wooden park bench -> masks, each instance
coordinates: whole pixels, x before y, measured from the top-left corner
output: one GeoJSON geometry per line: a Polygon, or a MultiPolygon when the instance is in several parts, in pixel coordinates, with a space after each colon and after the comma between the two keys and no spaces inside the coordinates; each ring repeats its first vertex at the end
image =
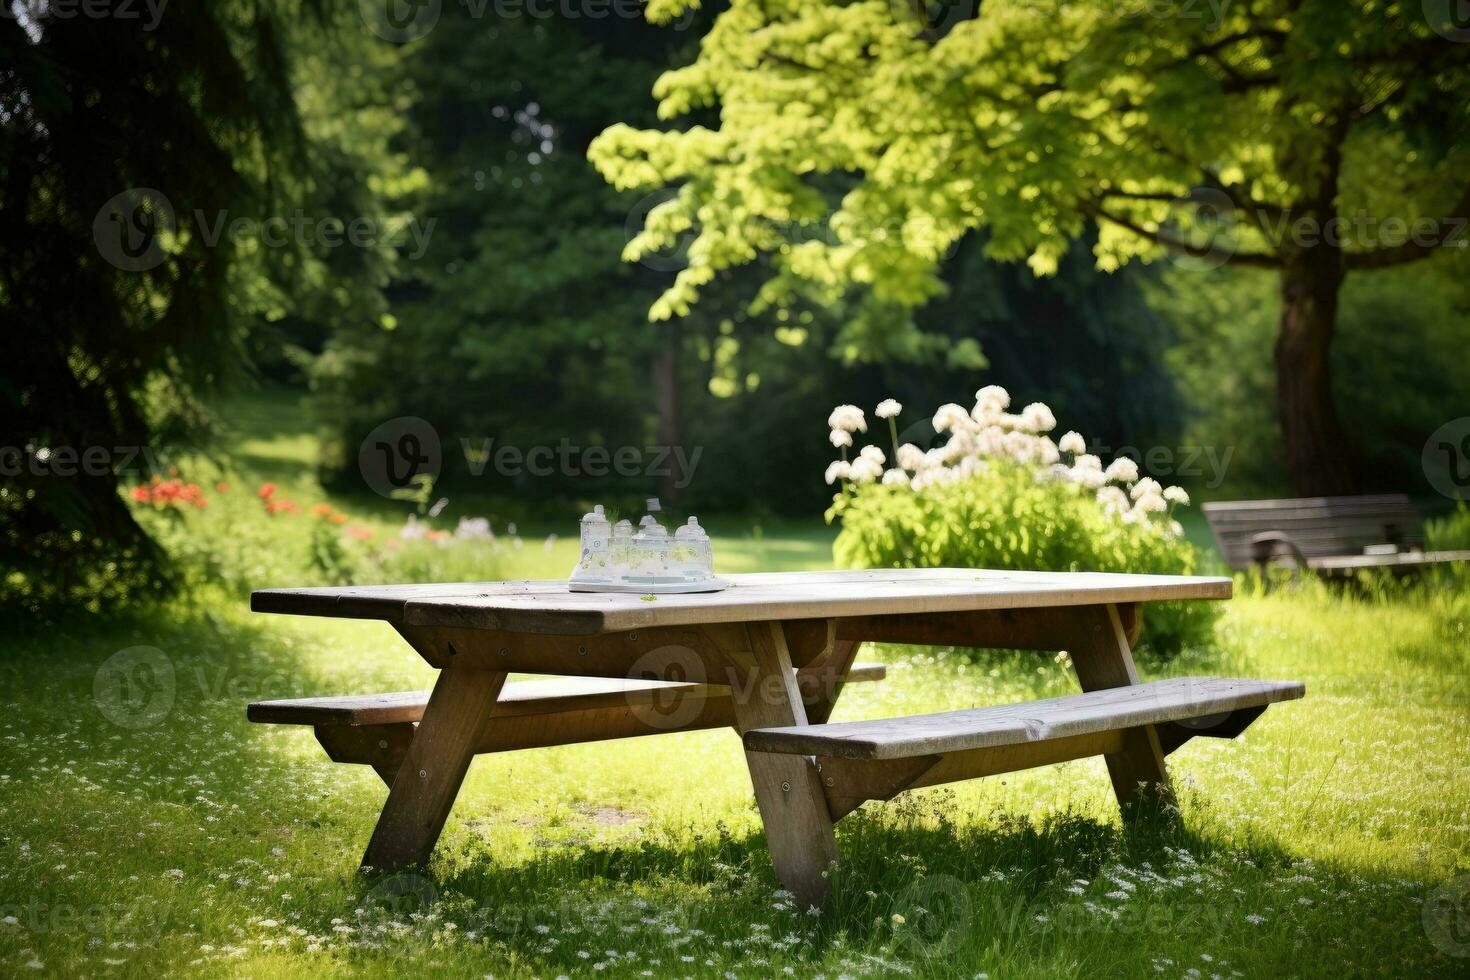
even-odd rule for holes
{"type": "Polygon", "coordinates": [[[1126,819],[1171,793],[1164,757],[1196,736],[1234,737],[1273,703],[1303,696],[1299,682],[1200,677],[1141,682],[1131,656],[1145,602],[1229,598],[1230,579],[1176,576],[931,569],[736,575],[725,592],[650,596],[569,592],[564,581],[259,590],[251,598],[255,611],[384,620],[440,673],[432,692],[266,701],[248,707],[251,721],[311,726],[333,761],[372,765],[391,789],[362,860],[364,868],[396,870],[428,862],[474,755],[730,725],[744,738],[744,757],[778,878],[804,906],[822,903],[837,854],[833,824],[867,800],[885,800],[910,789],[1101,754],[1126,819]],[[1044,701],[831,725],[826,721],[845,683],[881,679],[883,667],[853,662],[862,641],[1068,652],[1083,693],[1044,701]],[[506,684],[509,673],[559,675],[561,679],[506,684]]]}
{"type": "Polygon", "coordinates": [[[1448,562],[1470,561],[1470,551],[1426,552],[1423,530],[1416,509],[1405,494],[1308,498],[1205,503],[1202,508],[1227,567],[1239,571],[1279,564],[1312,572],[1324,578],[1352,578],[1359,570],[1382,569],[1401,575],[1448,562]]]}
{"type": "MultiPolygon", "coordinates": [[[[731,687],[682,681],[571,677],[507,683],[497,699],[495,715],[475,751],[482,754],[683,731],[734,726],[731,687]]],[[[362,696],[343,696],[264,701],[251,704],[246,712],[249,722],[310,726],[332,762],[371,765],[390,788],[428,703],[430,691],[416,691],[362,696]]],[[[797,673],[808,717],[826,718],[837,693],[815,670],[797,673]]],[[[854,663],[843,683],[881,681],[887,672],[883,664],[854,663]]]]}

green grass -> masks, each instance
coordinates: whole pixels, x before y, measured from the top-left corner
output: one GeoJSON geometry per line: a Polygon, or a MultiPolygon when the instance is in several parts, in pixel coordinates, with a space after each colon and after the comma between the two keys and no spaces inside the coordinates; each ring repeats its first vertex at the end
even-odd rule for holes
{"type": "MultiPolygon", "coordinates": [[[[481,757],[472,768],[432,865],[421,878],[363,879],[356,867],[385,792],[370,770],[328,763],[308,731],[245,724],[243,705],[256,698],[426,687],[433,673],[383,624],[257,616],[246,612],[242,577],[199,587],[162,608],[11,630],[0,657],[5,706],[0,725],[0,972],[13,975],[394,976],[699,976],[1208,977],[1464,976],[1470,964],[1432,943],[1423,908],[1435,890],[1470,875],[1470,598],[1462,580],[1414,590],[1342,595],[1314,587],[1262,596],[1247,589],[1230,603],[1215,648],[1141,666],[1148,677],[1209,672],[1305,680],[1307,699],[1271,708],[1239,741],[1196,739],[1170,758],[1182,810],[1177,822],[1124,832],[1098,759],[924,791],[861,811],[838,825],[841,864],[828,914],[812,917],[776,890],[737,738],[723,731],[481,757]],[[128,657],[162,669],[128,673],[135,686],[120,692],[109,680],[128,657]]],[[[1066,666],[1047,656],[894,647],[865,652],[890,664],[889,680],[845,692],[838,719],[940,710],[1068,693],[1074,683],[1066,666]]],[[[720,521],[716,541],[726,569],[820,567],[831,537],[820,524],[750,531],[720,521]]],[[[311,443],[255,437],[236,461],[307,501],[323,498],[302,461],[311,443]]],[[[454,561],[456,573],[491,567],[496,575],[565,575],[570,543],[525,541],[454,561]]],[[[184,521],[177,534],[265,521],[242,493],[184,521]]],[[[280,551],[299,546],[311,518],[270,522],[261,542],[280,551]]],[[[386,504],[356,519],[388,532],[402,520],[386,504]]],[[[1468,939],[1449,919],[1429,916],[1439,939],[1468,939]]],[[[260,558],[260,576],[287,567],[260,558]]]]}

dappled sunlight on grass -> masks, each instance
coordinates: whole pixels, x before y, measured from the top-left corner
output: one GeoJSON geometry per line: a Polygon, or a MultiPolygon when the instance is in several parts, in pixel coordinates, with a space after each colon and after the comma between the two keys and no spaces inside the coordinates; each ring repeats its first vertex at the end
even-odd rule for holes
{"type": "MultiPolygon", "coordinates": [[[[249,587],[305,585],[309,506],[323,496],[386,544],[403,526],[401,506],[324,496],[293,429],[258,448],[239,446],[303,511],[270,519],[245,480],[175,525],[207,580],[167,606],[13,632],[0,660],[5,706],[0,722],[0,970],[79,975],[246,975],[745,976],[1168,977],[1444,975],[1461,965],[1430,942],[1420,915],[1432,889],[1470,873],[1470,595],[1463,577],[1337,592],[1308,582],[1264,591],[1242,581],[1209,646],[1138,659],[1144,678],[1211,674],[1305,680],[1306,699],[1273,707],[1238,740],[1193,739],[1170,758],[1181,818],[1125,833],[1100,758],[913,792],[887,805],[869,803],[837,826],[841,861],[828,914],[814,917],[777,889],[737,736],[723,730],[482,756],[472,766],[431,866],[418,875],[362,877],[357,866],[387,791],[369,767],[331,764],[307,727],[247,725],[244,706],[253,699],[428,689],[435,674],[385,623],[250,615],[249,587]],[[122,707],[98,671],[115,656],[150,657],[151,671],[122,707]]],[[[1056,654],[880,646],[859,653],[889,666],[886,682],[847,686],[834,720],[931,712],[1065,695],[1077,689],[1068,660],[1056,654]]],[[[466,541],[383,562],[377,576],[562,579],[576,562],[572,517],[566,535],[496,524],[496,542],[466,541]]],[[[830,567],[833,529],[819,524],[711,520],[721,572],[830,567]]]]}
{"type": "MultiPolygon", "coordinates": [[[[34,960],[57,972],[358,973],[388,976],[412,961],[433,972],[514,975],[820,974],[1033,976],[1239,974],[1356,975],[1391,963],[1394,975],[1436,975],[1452,964],[1428,942],[1418,917],[1426,893],[1470,868],[1470,791],[1462,772],[1470,735],[1461,682],[1468,663],[1465,596],[1368,599],[1306,591],[1232,601],[1216,649],[1142,667],[1147,676],[1212,671],[1307,680],[1307,699],[1274,707],[1238,741],[1195,739],[1170,759],[1181,797],[1182,822],[1142,836],[1122,833],[1102,762],[1094,759],[917,792],[886,806],[870,804],[840,824],[835,907],[817,919],[776,891],[737,737],[715,731],[479,757],[472,768],[430,870],[412,885],[359,877],[356,866],[386,791],[369,768],[328,763],[307,729],[246,725],[243,704],[254,698],[424,688],[433,675],[384,624],[250,616],[236,603],[24,637],[0,666],[11,693],[0,740],[9,925],[0,929],[0,959],[13,971],[34,960]],[[174,664],[174,705],[155,725],[130,729],[107,720],[94,700],[93,673],[116,649],[153,645],[174,664]]],[[[1075,689],[1068,667],[1050,655],[885,647],[862,653],[890,664],[887,682],[848,687],[835,718],[871,717],[1049,697],[1075,689]]]]}

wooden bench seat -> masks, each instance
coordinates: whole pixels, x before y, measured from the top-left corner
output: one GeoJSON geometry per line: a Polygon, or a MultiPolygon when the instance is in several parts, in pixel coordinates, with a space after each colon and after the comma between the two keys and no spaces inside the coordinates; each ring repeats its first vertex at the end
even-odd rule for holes
{"type": "Polygon", "coordinates": [[[1195,736],[1235,737],[1270,704],[1303,697],[1304,685],[1298,682],[1190,676],[1119,687],[1034,702],[896,718],[750,730],[743,735],[747,751],[815,756],[833,818],[846,814],[866,799],[888,799],[904,790],[1125,750],[1128,733],[1152,727],[1165,754],[1195,736]]]}
{"type": "Polygon", "coordinates": [[[1361,570],[1382,569],[1401,575],[1444,563],[1470,561],[1470,551],[1425,552],[1425,538],[1415,506],[1405,494],[1375,495],[1204,503],[1202,509],[1226,564],[1235,571],[1281,562],[1326,578],[1350,578],[1361,570]]]}
{"type": "MultiPolygon", "coordinates": [[[[497,699],[493,719],[477,754],[734,725],[735,718],[730,686],[657,680],[568,677],[506,684],[497,699]]],[[[430,698],[429,691],[404,692],[262,701],[248,705],[247,720],[258,723],[312,726],[332,761],[372,765],[390,786],[430,698]]],[[[823,689],[821,674],[798,671],[798,685],[808,705],[829,703],[837,691],[823,689]]],[[[848,672],[844,683],[878,681],[887,674],[883,664],[857,663],[848,672]]]]}

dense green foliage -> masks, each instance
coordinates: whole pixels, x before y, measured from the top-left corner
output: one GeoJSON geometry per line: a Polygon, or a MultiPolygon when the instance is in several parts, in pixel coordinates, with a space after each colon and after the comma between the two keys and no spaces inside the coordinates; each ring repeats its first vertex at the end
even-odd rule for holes
{"type": "MultiPolygon", "coordinates": [[[[357,444],[382,421],[405,414],[428,418],[439,428],[456,478],[467,476],[459,438],[515,445],[643,445],[651,355],[661,338],[643,327],[637,277],[618,262],[627,203],[608,193],[582,160],[586,145],[608,119],[629,112],[678,41],[666,32],[631,32],[625,23],[509,18],[493,26],[450,4],[433,32],[406,51],[403,66],[409,129],[400,142],[403,152],[426,168],[430,181],[418,196],[418,211],[434,228],[420,254],[406,256],[392,289],[393,319],[384,325],[363,321],[331,338],[313,370],[332,452],[323,462],[324,471],[356,482],[357,444]]],[[[500,492],[517,490],[514,480],[497,480],[500,492]]]]}
{"type": "MultiPolygon", "coordinates": [[[[1087,425],[1100,447],[1170,450],[1169,464],[1144,472],[1219,497],[1285,490],[1269,348],[1279,304],[1268,278],[1177,268],[1164,277],[1137,265],[1107,273],[1128,237],[1085,221],[1046,230],[1046,279],[1013,262],[1028,219],[1060,208],[1061,170],[1078,165],[1076,140],[1032,166],[1020,148],[1053,123],[1088,145],[1077,105],[1116,29],[1132,30],[1137,18],[1065,19],[1074,53],[1057,119],[1031,120],[973,79],[946,83],[918,110],[823,124],[822,116],[893,84],[900,107],[917,86],[974,57],[966,36],[1018,36],[1045,48],[1029,21],[996,8],[991,24],[948,22],[919,36],[873,5],[770,7],[771,30],[743,41],[731,33],[754,16],[739,3],[659,30],[636,16],[501,17],[450,3],[426,37],[398,47],[368,32],[355,11],[273,0],[170,8],[157,24],[45,14],[0,19],[4,58],[0,313],[16,353],[3,366],[4,462],[99,450],[102,469],[65,477],[54,464],[0,474],[5,598],[35,608],[49,597],[96,604],[161,584],[147,538],[116,491],[204,445],[219,419],[198,396],[253,369],[275,382],[313,389],[309,410],[327,437],[313,465],[346,500],[362,489],[357,447],[376,424],[406,414],[430,419],[445,449],[438,492],[477,511],[540,515],[556,527],[591,499],[633,503],[654,492],[702,512],[809,514],[824,505],[822,416],[834,398],[870,404],[889,396],[921,404],[992,379],[1026,390],[1087,425]],[[466,453],[487,443],[518,448],[681,449],[692,463],[681,488],[650,474],[589,476],[584,468],[504,475],[466,453]],[[982,164],[997,197],[975,215],[926,215],[945,201],[927,159],[956,117],[958,98],[1016,145],[983,149],[959,141],[932,160],[982,164]],[[363,246],[329,246],[313,228],[274,244],[252,230],[213,238],[218,220],[293,218],[365,222],[379,233],[363,246]],[[657,145],[679,156],[714,142],[740,147],[675,190],[618,151],[657,145]],[[158,265],[121,269],[93,221],[115,239],[130,205],[166,225],[151,239],[158,265]],[[783,63],[785,45],[804,29],[834,39],[870,31],[877,48],[825,53],[817,71],[783,63]],[[638,264],[617,259],[631,236],[643,251],[669,217],[709,190],[736,211],[708,208],[638,264]],[[668,321],[644,322],[662,292],[699,279],[701,300],[668,321]],[[772,45],[759,65],[724,89],[725,46],[772,45]],[[652,87],[688,128],[658,135],[652,87]],[[1225,464],[1193,475],[1176,467],[1199,445],[1225,464]],[[775,110],[730,111],[776,84],[775,110]],[[680,106],[691,79],[708,77],[713,90],[680,106]],[[788,201],[763,193],[769,180],[803,189],[788,201]],[[610,188],[587,156],[599,166],[640,189],[610,188]],[[866,149],[842,143],[866,126],[876,142],[866,149]],[[861,85],[821,83],[860,69],[861,85]],[[162,193],[111,199],[131,186],[162,193]]],[[[1349,438],[1336,448],[1364,489],[1423,489],[1417,454],[1429,429],[1468,412],[1457,371],[1467,306],[1455,256],[1429,270],[1349,279],[1334,352],[1335,390],[1349,438]]],[[[1449,158],[1420,144],[1422,115],[1414,115],[1404,165],[1449,158]]],[[[1234,60],[1274,57],[1265,38],[1230,43],[1234,60]]],[[[1031,89],[1046,58],[1004,83],[1007,100],[1031,89]]],[[[1208,59],[1178,71],[1178,97],[1210,70],[1208,59]]],[[[1196,28],[1170,22],[1148,44],[1167,47],[1196,28]]],[[[1354,156],[1349,199],[1377,173],[1354,156]]],[[[1123,152],[1111,143],[1085,165],[1091,178],[1123,152]]],[[[1227,243],[1248,251],[1253,232],[1230,227],[1227,243]]],[[[1154,104],[1156,120],[1186,112],[1154,104]]]]}
{"type": "Polygon", "coordinates": [[[413,209],[435,229],[422,255],[402,255],[387,326],[362,320],[330,337],[312,371],[328,448],[320,466],[333,486],[360,487],[356,454],[363,436],[384,420],[412,414],[432,422],[445,448],[442,493],[547,502],[570,514],[576,501],[638,497],[665,490],[654,476],[504,473],[466,458],[463,445],[606,447],[679,445],[696,464],[689,485],[676,488],[680,504],[705,510],[811,513],[825,501],[819,474],[827,451],[818,423],[833,399],[930,398],[933,391],[973,386],[978,349],[986,350],[992,376],[1016,379],[1069,411],[1093,419],[1100,438],[1165,437],[1180,404],[1161,362],[1171,338],[1167,324],[1145,306],[1134,275],[1101,276],[1077,247],[1054,281],[1038,283],[1022,270],[991,262],[970,242],[945,261],[953,293],[921,314],[933,343],[913,348],[896,331],[878,330],[860,341],[850,331],[859,310],[811,303],[786,311],[748,309],[759,270],[733,270],[715,278],[705,303],[674,323],[649,325],[643,313],[689,256],[676,246],[646,264],[623,264],[618,255],[653,200],[609,188],[585,158],[591,139],[614,122],[654,123],[647,92],[660,71],[693,55],[699,20],[686,32],[657,29],[638,20],[508,19],[491,29],[464,9],[446,8],[436,29],[404,52],[406,131],[396,146],[428,174],[413,209]],[[667,365],[674,386],[669,405],[660,405],[658,370],[667,365]],[[1048,340],[1015,329],[1018,323],[1047,324],[1048,340]]]}
{"type": "MultiPolygon", "coordinates": [[[[140,525],[168,555],[181,603],[193,596],[218,596],[226,604],[248,605],[249,592],[265,583],[293,583],[304,586],[354,583],[476,581],[513,577],[564,578],[577,562],[579,545],[574,523],[561,514],[539,521],[525,502],[509,501],[485,510],[486,501],[457,495],[434,515],[419,515],[413,503],[335,492],[319,483],[315,467],[321,450],[305,407],[306,395],[280,392],[229,401],[220,411],[235,424],[223,428],[214,452],[185,454],[176,459],[180,477],[147,480],[125,487],[140,525]]],[[[776,562],[791,568],[829,567],[833,533],[808,515],[801,523],[753,523],[746,517],[708,520],[723,572],[759,571],[776,562]]]]}
{"type": "Polygon", "coordinates": [[[1470,550],[1470,505],[1461,502],[1452,513],[1440,518],[1426,522],[1426,547],[1431,550],[1470,550]]]}
{"type": "MultiPolygon", "coordinates": [[[[1428,435],[1449,420],[1470,415],[1470,387],[1465,384],[1465,350],[1470,337],[1470,284],[1453,263],[1437,261],[1350,279],[1345,286],[1332,362],[1334,390],[1345,430],[1352,435],[1337,448],[1363,492],[1406,492],[1423,496],[1429,509],[1449,503],[1430,490],[1420,453],[1428,435]]],[[[1168,370],[1182,391],[1191,392],[1177,421],[1179,445],[1210,451],[1221,464],[1219,470],[1182,478],[1203,495],[1228,499],[1286,495],[1285,457],[1275,419],[1271,341],[1280,304],[1268,273],[1255,270],[1220,269],[1208,273],[1176,269],[1149,288],[1151,304],[1166,313],[1179,338],[1167,357],[1168,370]]]]}
{"type": "MultiPolygon", "coordinates": [[[[612,126],[592,147],[592,158],[617,187],[677,189],[629,247],[632,259],[688,236],[691,262],[651,308],[655,319],[685,316],[720,271],[766,260],[772,268],[756,300],[763,307],[860,295],[864,311],[847,326],[857,341],[924,343],[904,313],[944,292],[940,263],[953,244],[983,227],[990,257],[1025,261],[1047,275],[1092,221],[1100,229],[1093,253],[1103,270],[1174,251],[1202,262],[1279,269],[1283,312],[1277,335],[1277,409],[1293,483],[1305,493],[1348,489],[1328,362],[1341,284],[1348,271],[1397,265],[1463,241],[1470,200],[1464,174],[1470,114],[1460,94],[1470,82],[1470,52],[1410,5],[1320,0],[1223,5],[1217,11],[1181,4],[1122,9],[1107,0],[989,1],[971,8],[832,0],[736,0],[719,17],[693,63],[665,74],[654,89],[663,119],[696,116],[676,130],[612,126]],[[718,126],[702,125],[698,113],[719,109],[718,126]],[[1430,227],[1409,237],[1409,223],[1423,218],[1430,227]]],[[[654,16],[673,16],[698,0],[654,3],[654,16]]]]}
{"type": "Polygon", "coordinates": [[[326,327],[381,314],[384,305],[376,289],[393,257],[382,195],[369,190],[368,179],[383,163],[383,136],[393,124],[378,74],[384,56],[336,27],[338,13],[293,0],[174,5],[155,19],[19,4],[0,21],[0,327],[8,339],[4,381],[0,386],[0,442],[6,457],[0,484],[0,524],[6,597],[33,607],[49,599],[95,603],[124,591],[158,584],[152,548],[117,492],[121,469],[133,477],[159,469],[166,450],[198,432],[206,414],[195,395],[241,367],[255,332],[267,321],[310,320],[326,327]],[[330,248],[316,233],[318,223],[344,217],[375,220],[380,236],[363,248],[330,248]],[[260,228],[268,217],[291,223],[299,214],[309,222],[307,233],[260,228]]]}
{"type": "MultiPolygon", "coordinates": [[[[1109,514],[1086,489],[1074,483],[1038,481],[1031,470],[1016,466],[995,465],[965,480],[929,486],[920,491],[871,483],[850,488],[834,504],[831,515],[840,519],[842,528],[834,544],[834,557],[840,566],[866,568],[947,567],[1065,571],[1109,571],[1164,574],[1199,573],[1199,560],[1193,546],[1161,524],[1128,524],[1109,514]]],[[[1155,652],[1172,656],[1185,648],[1209,644],[1219,611],[1213,604],[1195,602],[1151,604],[1145,619],[1143,639],[1155,652]]]]}

